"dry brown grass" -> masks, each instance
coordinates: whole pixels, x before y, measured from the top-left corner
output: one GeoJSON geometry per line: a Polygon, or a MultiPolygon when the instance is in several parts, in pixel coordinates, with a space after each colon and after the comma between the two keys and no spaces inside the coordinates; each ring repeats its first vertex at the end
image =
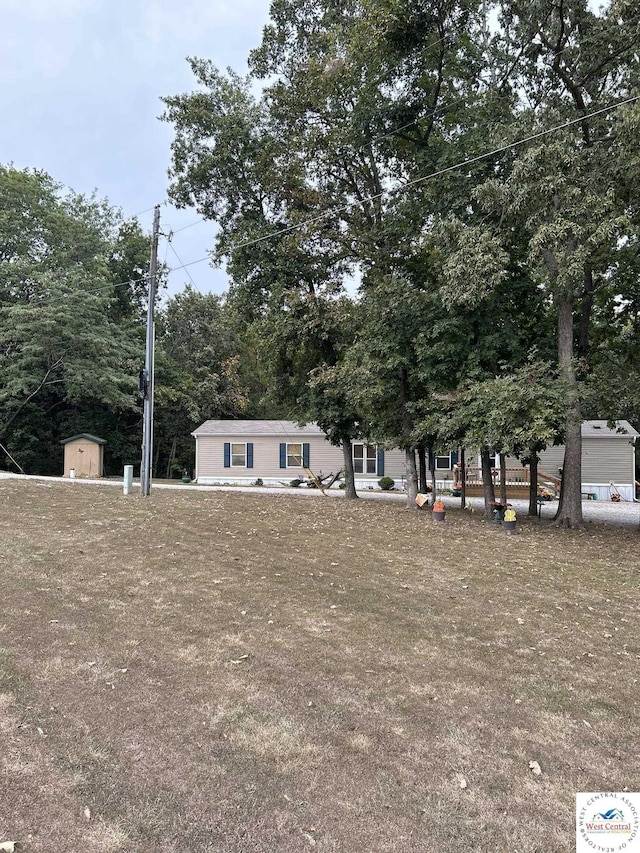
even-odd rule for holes
{"type": "Polygon", "coordinates": [[[449,511],[446,526],[393,504],[282,496],[156,490],[150,498],[124,497],[113,488],[3,480],[0,484],[0,841],[17,840],[25,851],[282,853],[306,851],[465,853],[551,853],[573,849],[576,791],[640,789],[638,683],[640,664],[638,625],[640,563],[637,533],[608,529],[568,532],[524,522],[514,538],[468,514],[449,511]],[[531,774],[530,760],[541,763],[542,776],[531,774]]]}

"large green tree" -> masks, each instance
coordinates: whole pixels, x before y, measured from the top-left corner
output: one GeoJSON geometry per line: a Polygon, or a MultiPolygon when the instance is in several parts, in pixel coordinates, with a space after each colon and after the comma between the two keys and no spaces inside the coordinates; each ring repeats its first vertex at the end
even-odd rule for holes
{"type": "MultiPolygon", "coordinates": [[[[474,196],[486,210],[508,225],[515,218],[527,235],[529,259],[554,309],[557,327],[557,361],[566,392],[564,476],[557,521],[564,526],[582,525],[581,490],[581,383],[590,350],[589,331],[597,292],[610,285],[622,245],[635,230],[625,200],[621,136],[626,133],[623,111],[615,103],[628,96],[638,81],[638,21],[627,3],[614,3],[596,14],[582,0],[554,5],[506,0],[498,5],[501,26],[494,40],[495,61],[510,70],[500,86],[519,98],[511,126],[496,129],[502,143],[514,142],[521,136],[540,134],[565,122],[576,122],[519,148],[507,171],[476,187],[474,196]]],[[[494,235],[507,252],[512,235],[504,228],[494,235]]]]}
{"type": "Polygon", "coordinates": [[[116,282],[113,267],[114,241],[123,224],[119,213],[103,202],[66,191],[43,172],[0,167],[0,439],[27,468],[57,468],[51,444],[60,438],[60,422],[79,432],[92,426],[89,403],[100,413],[135,412],[135,384],[141,349],[132,330],[115,321],[113,305],[122,298],[119,288],[130,288],[128,282],[116,282]],[[75,421],[71,414],[75,407],[90,423],[75,421]]]}
{"type": "Polygon", "coordinates": [[[154,445],[156,456],[155,470],[158,475],[170,477],[193,469],[193,442],[189,435],[202,421],[211,418],[245,417],[250,405],[250,389],[245,383],[241,363],[247,355],[242,342],[235,333],[223,300],[212,294],[201,294],[188,286],[184,291],[170,298],[159,313],[156,354],[155,417],[155,434],[154,445]]]}

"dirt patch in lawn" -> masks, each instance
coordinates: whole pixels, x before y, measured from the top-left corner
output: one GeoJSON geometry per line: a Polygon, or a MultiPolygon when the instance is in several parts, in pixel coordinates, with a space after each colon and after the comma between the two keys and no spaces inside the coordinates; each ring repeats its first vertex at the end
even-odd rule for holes
{"type": "Polygon", "coordinates": [[[89,853],[336,851],[367,853],[387,851],[545,853],[573,849],[576,791],[640,789],[638,675],[640,669],[638,533],[607,529],[562,532],[550,526],[521,522],[514,537],[468,513],[449,511],[444,526],[394,503],[252,494],[156,491],[146,499],[95,486],[4,481],[0,482],[0,841],[16,840],[25,851],[80,850],[89,853]]]}

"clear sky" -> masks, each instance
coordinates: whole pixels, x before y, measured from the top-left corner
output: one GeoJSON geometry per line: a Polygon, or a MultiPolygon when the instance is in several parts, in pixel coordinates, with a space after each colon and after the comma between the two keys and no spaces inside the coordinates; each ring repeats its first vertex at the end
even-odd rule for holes
{"type": "MultiPolygon", "coordinates": [[[[80,193],[96,192],[123,210],[126,216],[138,215],[142,226],[150,232],[154,205],[165,200],[173,127],[157,120],[163,110],[160,97],[194,90],[194,79],[185,59],[188,55],[211,59],[220,69],[229,66],[244,74],[249,50],[260,43],[262,29],[268,20],[269,0],[0,0],[0,163],[43,169],[59,182],[80,193]]],[[[184,264],[204,257],[213,244],[213,224],[202,223],[178,232],[171,243],[184,264]]],[[[227,289],[226,275],[204,262],[188,268],[198,290],[220,293],[227,289]]],[[[179,211],[166,205],[161,212],[163,230],[183,228],[199,219],[195,210],[179,211]]],[[[175,271],[170,278],[170,293],[181,289],[190,279],[185,271],[175,271]]],[[[181,264],[163,239],[159,257],[173,267],[181,264]]]]}

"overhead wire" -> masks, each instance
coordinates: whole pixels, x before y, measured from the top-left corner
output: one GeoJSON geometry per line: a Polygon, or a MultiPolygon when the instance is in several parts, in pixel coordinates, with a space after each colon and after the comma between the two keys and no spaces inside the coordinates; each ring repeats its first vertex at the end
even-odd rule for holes
{"type": "MultiPolygon", "coordinates": [[[[283,235],[306,228],[333,216],[338,215],[357,206],[377,200],[386,195],[399,194],[414,186],[474,164],[571,127],[582,122],[640,100],[639,94],[546,129],[534,133],[493,149],[455,163],[425,175],[413,179],[399,186],[352,201],[296,224],[272,231],[262,236],[230,245],[228,251],[251,247],[283,235]]],[[[136,279],[131,279],[91,290],[86,290],[83,292],[99,294],[115,288],[141,282],[146,279],[146,275],[136,279]]],[[[210,260],[210,255],[180,265],[171,269],[175,272],[210,260]]],[[[48,299],[44,297],[38,304],[49,304],[58,300],[62,297],[52,297],[48,299]]]]}
{"type": "MultiPolygon", "coordinates": [[[[362,150],[365,146],[374,145],[388,138],[398,134],[402,131],[417,124],[418,118],[414,118],[405,124],[373,137],[362,144],[357,150],[362,150]]],[[[419,118],[423,120],[434,117],[440,113],[451,109],[455,106],[466,101],[468,96],[464,95],[451,101],[428,109],[419,118]]],[[[208,220],[206,216],[177,229],[173,229],[173,234],[180,233],[208,220]]],[[[426,53],[446,39],[448,35],[443,35],[423,48],[422,53],[426,53]]],[[[624,22],[626,25],[640,22],[640,13],[624,22]]],[[[562,54],[571,49],[569,44],[563,48],[554,52],[554,57],[562,54]]],[[[596,40],[596,35],[592,38],[585,38],[580,42],[583,45],[596,40]]],[[[202,263],[205,258],[190,263],[202,263]]]]}
{"type": "MultiPolygon", "coordinates": [[[[230,245],[227,252],[256,245],[277,237],[308,227],[324,220],[330,216],[337,215],[353,208],[379,199],[386,195],[399,194],[416,185],[468,166],[547,136],[603,114],[640,100],[640,95],[636,95],[579,117],[535,133],[475,156],[470,157],[446,167],[408,181],[400,186],[386,190],[352,201],[296,224],[270,232],[260,237],[230,245]]],[[[207,256],[187,263],[182,267],[174,268],[174,271],[201,263],[211,258],[207,256]]]]}
{"type": "MultiPolygon", "coordinates": [[[[201,292],[191,274],[189,270],[184,266],[183,262],[178,253],[173,245],[171,237],[172,238],[174,231],[166,238],[167,244],[171,249],[182,266],[176,270],[183,269],[185,271],[196,291],[202,296],[201,292]]],[[[170,271],[174,271],[173,267],[170,271]]]]}

